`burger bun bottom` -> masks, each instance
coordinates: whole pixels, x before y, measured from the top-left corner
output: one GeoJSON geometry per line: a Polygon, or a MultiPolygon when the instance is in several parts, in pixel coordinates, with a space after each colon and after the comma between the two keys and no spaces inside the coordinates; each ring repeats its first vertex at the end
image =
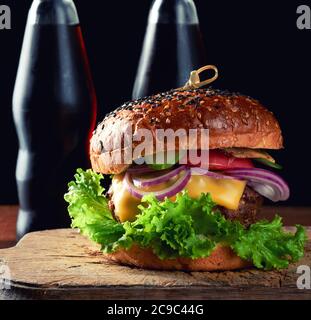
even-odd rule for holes
{"type": "Polygon", "coordinates": [[[158,270],[171,270],[186,271],[190,272],[195,271],[225,271],[241,269],[253,266],[250,262],[242,259],[235,254],[230,247],[218,245],[209,257],[193,259],[189,258],[184,258],[166,259],[162,260],[153,253],[151,249],[146,248],[142,248],[136,245],[134,245],[128,250],[123,249],[111,254],[105,254],[105,259],[109,262],[145,269],[158,270]]]}

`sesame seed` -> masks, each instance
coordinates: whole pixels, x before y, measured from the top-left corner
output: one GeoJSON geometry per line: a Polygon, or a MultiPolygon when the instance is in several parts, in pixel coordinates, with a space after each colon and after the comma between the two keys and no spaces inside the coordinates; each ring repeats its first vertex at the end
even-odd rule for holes
{"type": "Polygon", "coordinates": [[[97,151],[101,153],[104,149],[103,142],[100,140],[99,140],[96,147],[97,151]]]}

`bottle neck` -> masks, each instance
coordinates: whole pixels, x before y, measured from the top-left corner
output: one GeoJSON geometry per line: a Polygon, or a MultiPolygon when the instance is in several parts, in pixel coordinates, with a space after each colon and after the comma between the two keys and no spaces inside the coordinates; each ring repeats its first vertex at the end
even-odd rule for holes
{"type": "Polygon", "coordinates": [[[193,0],[154,0],[149,16],[149,23],[166,23],[187,24],[199,24],[199,21],[195,4],[193,0]]]}
{"type": "Polygon", "coordinates": [[[79,20],[76,8],[74,2],[71,0],[34,0],[30,9],[28,16],[28,24],[51,25],[75,25],[79,24],[79,20]]]}

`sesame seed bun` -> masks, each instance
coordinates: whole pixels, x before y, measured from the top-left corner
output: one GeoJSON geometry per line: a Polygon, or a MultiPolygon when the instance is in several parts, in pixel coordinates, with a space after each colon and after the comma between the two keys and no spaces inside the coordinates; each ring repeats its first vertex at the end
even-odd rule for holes
{"type": "MultiPolygon", "coordinates": [[[[279,124],[273,114],[260,104],[257,100],[238,94],[211,89],[181,90],[176,90],[131,102],[125,104],[114,112],[110,114],[100,123],[91,140],[90,155],[93,170],[105,174],[118,174],[126,170],[130,165],[122,164],[115,160],[114,155],[120,151],[114,148],[118,136],[128,130],[130,125],[134,136],[138,129],[148,129],[154,133],[156,129],[171,129],[175,130],[182,129],[189,131],[189,129],[209,129],[209,148],[212,149],[240,147],[245,148],[278,149],[283,148],[283,139],[279,124]],[[106,155],[111,156],[108,161],[106,155]]],[[[126,146],[121,151],[125,152],[126,146]]]]}

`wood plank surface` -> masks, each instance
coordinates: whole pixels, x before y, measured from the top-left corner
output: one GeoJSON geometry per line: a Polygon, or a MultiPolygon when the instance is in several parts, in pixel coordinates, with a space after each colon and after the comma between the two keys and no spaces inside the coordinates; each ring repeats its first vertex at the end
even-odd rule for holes
{"type": "MultiPolygon", "coordinates": [[[[105,263],[104,257],[99,250],[98,246],[91,242],[76,231],[68,229],[31,233],[26,236],[13,248],[0,250],[0,265],[9,267],[11,280],[10,289],[0,291],[0,299],[311,299],[311,290],[297,290],[296,282],[299,275],[296,273],[298,264],[311,266],[311,242],[308,243],[305,256],[302,260],[285,270],[273,271],[260,271],[252,268],[233,272],[195,272],[191,273],[144,270],[105,263]]],[[[309,227],[308,231],[311,239],[311,231],[309,227]]]]}

